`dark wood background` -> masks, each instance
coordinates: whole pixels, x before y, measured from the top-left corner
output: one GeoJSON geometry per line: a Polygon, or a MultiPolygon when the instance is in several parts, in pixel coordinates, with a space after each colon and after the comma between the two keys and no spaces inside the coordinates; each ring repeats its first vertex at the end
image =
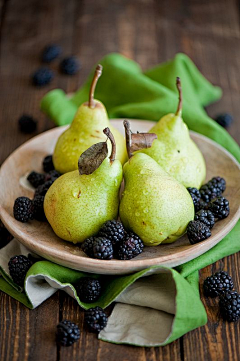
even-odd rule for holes
{"type": "MultiPolygon", "coordinates": [[[[24,113],[33,114],[39,121],[37,134],[53,127],[53,123],[39,111],[39,102],[43,95],[52,88],[59,87],[68,92],[74,91],[83,83],[92,67],[103,55],[114,51],[119,52],[138,61],[144,70],[170,58],[180,51],[188,54],[206,77],[213,83],[222,87],[224,94],[221,101],[208,107],[208,112],[212,116],[222,112],[230,112],[236,120],[228,131],[236,140],[240,141],[240,25],[239,16],[240,2],[235,0],[113,0],[0,0],[0,9],[0,165],[9,154],[32,136],[23,135],[18,131],[17,120],[24,113]],[[34,88],[30,83],[30,74],[40,66],[39,55],[42,48],[51,42],[57,42],[62,46],[66,55],[76,54],[81,59],[82,69],[77,76],[71,77],[58,74],[50,85],[41,89],[34,88]]],[[[96,335],[86,331],[83,324],[83,313],[75,301],[60,291],[35,310],[30,311],[4,293],[0,293],[0,361],[48,361],[52,360],[113,361],[154,361],[203,360],[234,361],[240,358],[240,325],[224,323],[219,316],[216,301],[201,297],[206,307],[209,321],[207,325],[191,332],[167,346],[159,348],[141,348],[117,345],[98,341],[96,335]],[[61,318],[70,319],[79,324],[82,331],[80,342],[69,348],[57,348],[54,341],[55,327],[61,318]]],[[[239,255],[232,255],[200,271],[200,289],[204,278],[218,270],[227,270],[232,276],[237,289],[240,290],[240,281],[239,277],[240,261],[239,255]]],[[[51,67],[57,69],[57,62],[51,67]]]]}

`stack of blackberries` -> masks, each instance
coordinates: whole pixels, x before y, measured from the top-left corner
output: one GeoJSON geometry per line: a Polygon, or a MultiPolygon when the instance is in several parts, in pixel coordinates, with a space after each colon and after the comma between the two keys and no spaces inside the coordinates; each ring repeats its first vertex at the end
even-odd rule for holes
{"type": "Polygon", "coordinates": [[[221,271],[216,273],[211,276],[206,278],[203,285],[204,294],[209,297],[220,297],[219,305],[221,314],[226,321],[230,322],[234,322],[240,319],[240,294],[233,290],[234,286],[231,276],[229,276],[227,272],[221,271]]]}
{"type": "Polygon", "coordinates": [[[124,228],[121,222],[115,220],[111,220],[106,222],[101,228],[99,232],[95,237],[91,237],[85,240],[82,245],[82,249],[89,257],[94,258],[100,259],[109,260],[115,257],[121,260],[129,260],[133,258],[142,253],[144,246],[142,241],[135,233],[131,232],[127,232],[124,228]]]}
{"type": "Polygon", "coordinates": [[[226,182],[223,178],[219,177],[213,177],[209,182],[202,186],[199,190],[195,188],[187,188],[187,189],[191,196],[194,204],[195,212],[195,217],[193,221],[189,222],[187,229],[188,238],[191,244],[194,244],[203,241],[211,236],[211,229],[214,225],[215,221],[223,219],[228,216],[230,211],[229,206],[229,201],[221,195],[226,190],[226,182]]]}
{"type": "Polygon", "coordinates": [[[34,219],[41,221],[46,221],[46,219],[43,208],[44,198],[47,191],[53,183],[61,174],[54,169],[54,167],[51,155],[47,155],[44,159],[42,164],[44,173],[40,173],[33,171],[28,175],[27,179],[30,183],[36,190],[34,196],[32,200],[27,197],[18,197],[15,201],[13,209],[14,218],[23,223],[27,222],[34,219]]]}

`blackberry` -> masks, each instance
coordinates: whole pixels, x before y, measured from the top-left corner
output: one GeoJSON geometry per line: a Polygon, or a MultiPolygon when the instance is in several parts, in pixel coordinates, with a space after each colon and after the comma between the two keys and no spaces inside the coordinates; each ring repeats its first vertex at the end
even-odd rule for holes
{"type": "Polygon", "coordinates": [[[93,258],[94,257],[93,252],[93,244],[95,240],[95,238],[93,237],[91,237],[87,239],[83,242],[81,247],[84,253],[85,252],[89,257],[93,258]]]}
{"type": "Polygon", "coordinates": [[[61,176],[61,175],[58,171],[54,170],[52,170],[48,172],[45,176],[45,182],[49,180],[55,181],[55,180],[61,176]]]}
{"type": "Polygon", "coordinates": [[[27,179],[31,184],[33,187],[37,188],[37,187],[45,182],[45,175],[34,171],[33,171],[28,175],[27,179]]]}
{"type": "Polygon", "coordinates": [[[46,216],[45,216],[43,204],[44,204],[44,198],[46,197],[39,195],[37,195],[33,200],[33,214],[35,219],[39,221],[46,221],[46,216]]]}
{"type": "Polygon", "coordinates": [[[196,211],[197,211],[199,207],[199,203],[201,196],[199,190],[196,188],[188,187],[187,189],[192,198],[195,210],[196,211]]]}
{"type": "Polygon", "coordinates": [[[46,182],[38,187],[35,192],[34,197],[39,196],[37,195],[45,196],[47,192],[50,187],[54,182],[53,180],[50,180],[46,182]]]}
{"type": "Polygon", "coordinates": [[[142,241],[137,235],[132,232],[128,233],[130,234],[127,234],[123,241],[120,242],[119,247],[117,251],[117,255],[119,259],[124,260],[128,260],[133,258],[142,253],[144,246],[143,242],[142,241]]]}
{"type": "Polygon", "coordinates": [[[190,221],[187,227],[187,235],[190,242],[192,244],[198,243],[210,237],[211,236],[211,232],[209,228],[203,223],[199,221],[190,221]]]}
{"type": "Polygon", "coordinates": [[[59,56],[61,54],[62,50],[63,49],[59,46],[54,44],[53,44],[46,46],[43,50],[42,57],[41,57],[43,62],[48,63],[49,63],[59,56]]]}
{"type": "Polygon", "coordinates": [[[69,75],[73,75],[77,73],[80,68],[80,64],[79,60],[75,57],[74,56],[70,56],[63,59],[60,64],[60,69],[62,73],[69,75]]]}
{"type": "Polygon", "coordinates": [[[210,180],[211,184],[213,184],[215,188],[219,189],[221,192],[222,194],[225,191],[226,187],[226,182],[224,178],[217,176],[219,177],[215,177],[210,180]]]}
{"type": "Polygon", "coordinates": [[[202,209],[206,209],[208,203],[207,203],[201,199],[200,199],[199,203],[195,210],[196,212],[202,209]]]}
{"type": "Polygon", "coordinates": [[[13,210],[14,218],[19,221],[24,223],[28,221],[33,219],[33,205],[31,200],[27,197],[19,197],[15,200],[13,210]]]}
{"type": "Polygon", "coordinates": [[[91,303],[96,301],[99,297],[101,293],[101,285],[98,279],[96,279],[88,277],[84,277],[79,280],[79,281],[75,286],[79,299],[83,302],[86,302],[91,303]]]}
{"type": "Polygon", "coordinates": [[[5,227],[1,220],[0,221],[0,249],[4,247],[14,238],[5,227]]]}
{"type": "Polygon", "coordinates": [[[208,204],[208,210],[210,210],[216,218],[220,220],[225,218],[228,217],[230,210],[229,205],[229,201],[225,198],[221,196],[219,197],[218,197],[208,204]]]}
{"type": "Polygon", "coordinates": [[[109,260],[113,258],[113,247],[111,241],[105,238],[101,237],[96,237],[93,244],[93,254],[94,258],[100,259],[109,260]]]}
{"type": "Polygon", "coordinates": [[[106,314],[103,309],[97,306],[98,307],[92,308],[91,308],[85,312],[85,321],[91,330],[96,331],[94,332],[99,332],[106,327],[108,319],[108,318],[106,314]]]}
{"type": "Polygon", "coordinates": [[[80,332],[79,328],[76,324],[72,322],[67,320],[63,320],[57,325],[56,338],[57,343],[61,345],[66,347],[70,346],[74,343],[79,340],[80,336],[80,332]]]}
{"type": "Polygon", "coordinates": [[[229,276],[227,272],[223,271],[220,271],[211,276],[206,278],[203,285],[204,295],[212,297],[216,297],[224,293],[225,292],[233,289],[233,282],[231,276],[229,276]]]}
{"type": "Polygon", "coordinates": [[[123,239],[125,235],[125,231],[121,222],[114,220],[110,221],[107,221],[101,228],[98,234],[99,237],[103,237],[108,239],[112,242],[113,248],[119,241],[123,240],[123,239]]]}
{"type": "Polygon", "coordinates": [[[216,122],[220,125],[225,128],[229,127],[232,122],[233,122],[233,117],[229,114],[225,113],[223,114],[219,114],[215,119],[216,122]]]}
{"type": "Polygon", "coordinates": [[[43,160],[43,164],[42,162],[44,172],[48,173],[49,172],[55,169],[53,164],[52,155],[50,155],[46,156],[43,160]]]}
{"type": "Polygon", "coordinates": [[[13,257],[12,257],[9,262],[8,264],[9,270],[10,275],[14,282],[15,283],[20,286],[23,286],[26,275],[28,271],[32,265],[32,262],[26,256],[22,255],[17,255],[13,257]]]}
{"type": "Polygon", "coordinates": [[[54,75],[53,71],[47,68],[41,67],[43,68],[39,68],[37,71],[36,70],[32,76],[32,81],[33,85],[38,86],[43,86],[49,84],[54,77],[54,75]]]}
{"type": "Polygon", "coordinates": [[[222,194],[222,193],[219,188],[218,188],[213,184],[215,183],[208,182],[207,184],[203,185],[200,189],[201,198],[204,202],[208,203],[212,200],[214,199],[218,196],[222,194]]]}
{"type": "Polygon", "coordinates": [[[235,291],[229,291],[225,293],[220,297],[219,307],[220,305],[220,311],[224,319],[228,321],[229,322],[234,322],[240,319],[240,295],[235,291]]]}
{"type": "Polygon", "coordinates": [[[202,209],[196,213],[194,219],[195,221],[199,221],[203,223],[211,229],[214,226],[215,222],[215,218],[213,214],[210,210],[206,210],[202,209]]]}
{"type": "Polygon", "coordinates": [[[37,128],[37,121],[32,117],[28,115],[24,114],[18,120],[18,122],[19,130],[23,133],[29,134],[34,132],[37,128]]]}

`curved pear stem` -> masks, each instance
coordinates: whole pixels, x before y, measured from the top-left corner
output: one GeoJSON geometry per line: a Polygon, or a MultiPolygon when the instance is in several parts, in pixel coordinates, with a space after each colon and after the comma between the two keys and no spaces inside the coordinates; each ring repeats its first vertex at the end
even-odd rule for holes
{"type": "Polygon", "coordinates": [[[177,77],[176,80],[176,84],[179,94],[179,101],[177,110],[175,114],[178,116],[181,116],[182,110],[182,94],[181,81],[179,77],[177,77]]]}
{"type": "Polygon", "coordinates": [[[95,71],[93,79],[91,85],[89,95],[89,100],[88,104],[89,108],[94,108],[94,94],[96,85],[98,80],[102,73],[102,65],[98,64],[95,71]]]}
{"type": "Polygon", "coordinates": [[[111,163],[115,160],[116,154],[116,143],[113,135],[108,127],[104,129],[103,132],[108,138],[110,141],[112,146],[112,150],[111,154],[109,158],[111,163]]]}
{"type": "Polygon", "coordinates": [[[128,155],[129,159],[132,157],[131,149],[132,139],[132,133],[130,127],[130,123],[129,121],[125,119],[123,122],[124,127],[125,129],[126,145],[128,155]]]}

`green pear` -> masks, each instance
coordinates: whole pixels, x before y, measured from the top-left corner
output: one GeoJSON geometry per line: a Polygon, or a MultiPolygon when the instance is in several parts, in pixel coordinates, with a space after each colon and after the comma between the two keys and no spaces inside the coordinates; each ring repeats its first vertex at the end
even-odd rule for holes
{"type": "Polygon", "coordinates": [[[90,90],[89,101],[80,106],[69,128],[62,134],[60,136],[55,147],[53,155],[53,162],[56,170],[63,174],[77,169],[78,167],[78,158],[84,151],[94,144],[105,140],[104,136],[102,132],[104,128],[109,127],[115,139],[117,147],[116,157],[123,165],[127,159],[127,156],[124,137],[118,131],[118,130],[111,126],[109,120],[105,107],[100,101],[94,100],[94,92],[97,81],[101,74],[102,70],[102,66],[98,65],[96,69],[90,90]]]}
{"type": "Polygon", "coordinates": [[[107,135],[112,144],[112,151],[110,157],[108,157],[108,150],[106,142],[101,142],[93,145],[80,156],[78,165],[80,169],[66,173],[57,179],[47,191],[44,202],[44,209],[46,217],[54,231],[61,239],[75,243],[82,242],[87,238],[96,234],[104,223],[109,220],[116,219],[118,214],[119,200],[119,190],[122,180],[122,166],[120,161],[115,159],[116,148],[114,138],[107,127],[103,132],[107,135]]]}
{"type": "Polygon", "coordinates": [[[194,217],[194,207],[192,199],[186,188],[180,183],[166,172],[155,160],[146,154],[137,152],[130,158],[123,168],[123,173],[125,186],[120,203],[120,218],[125,228],[131,230],[141,238],[146,246],[155,246],[164,243],[172,243],[185,233],[187,225],[194,217]]]}
{"type": "Polygon", "coordinates": [[[151,148],[142,150],[142,151],[150,156],[167,172],[186,187],[194,187],[199,189],[206,177],[206,165],[202,154],[197,146],[190,137],[189,131],[181,116],[182,112],[182,96],[180,80],[181,79],[177,78],[177,86],[179,93],[179,102],[176,114],[169,114],[164,117],[149,131],[157,135],[158,139],[154,141],[151,148]]]}

